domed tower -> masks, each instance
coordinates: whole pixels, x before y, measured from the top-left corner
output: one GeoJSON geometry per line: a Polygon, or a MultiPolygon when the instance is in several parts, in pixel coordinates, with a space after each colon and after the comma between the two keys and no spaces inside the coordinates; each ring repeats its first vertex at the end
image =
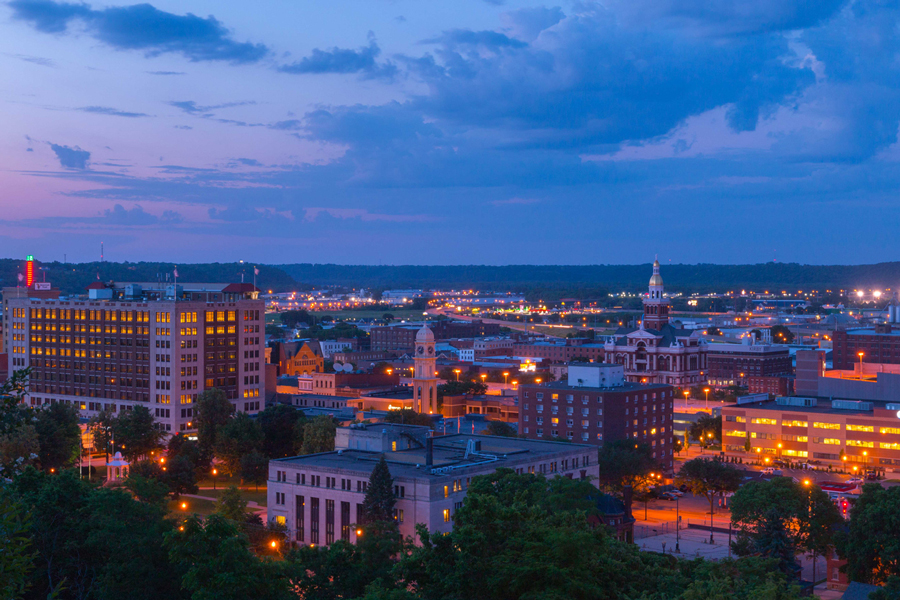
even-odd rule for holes
{"type": "Polygon", "coordinates": [[[643,301],[644,313],[643,322],[644,328],[659,330],[668,324],[668,319],[669,305],[668,300],[664,298],[664,289],[663,280],[660,274],[660,265],[658,259],[653,262],[653,274],[649,282],[649,292],[643,301]]]}
{"type": "Polygon", "coordinates": [[[431,414],[437,411],[437,384],[438,380],[435,375],[436,363],[434,334],[425,323],[422,328],[417,332],[415,346],[413,384],[414,391],[413,402],[413,410],[420,413],[431,414]]]}

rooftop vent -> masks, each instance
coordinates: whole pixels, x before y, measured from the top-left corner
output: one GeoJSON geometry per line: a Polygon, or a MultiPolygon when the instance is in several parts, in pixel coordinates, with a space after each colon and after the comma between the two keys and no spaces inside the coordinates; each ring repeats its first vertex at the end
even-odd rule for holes
{"type": "Polygon", "coordinates": [[[776,397],[776,405],[788,406],[811,407],[817,407],[817,399],[808,397],[776,397]]]}
{"type": "Polygon", "coordinates": [[[842,410],[867,411],[873,411],[873,403],[871,402],[844,400],[832,400],[832,408],[842,410]]]}

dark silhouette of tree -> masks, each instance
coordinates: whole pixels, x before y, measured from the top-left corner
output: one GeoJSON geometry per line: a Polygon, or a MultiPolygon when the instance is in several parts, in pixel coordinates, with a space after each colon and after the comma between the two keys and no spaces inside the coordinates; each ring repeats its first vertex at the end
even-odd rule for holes
{"type": "Polygon", "coordinates": [[[393,522],[393,512],[396,500],[394,494],[392,477],[383,454],[374,468],[370,476],[366,493],[363,503],[363,513],[366,523],[377,522],[393,522]]]}

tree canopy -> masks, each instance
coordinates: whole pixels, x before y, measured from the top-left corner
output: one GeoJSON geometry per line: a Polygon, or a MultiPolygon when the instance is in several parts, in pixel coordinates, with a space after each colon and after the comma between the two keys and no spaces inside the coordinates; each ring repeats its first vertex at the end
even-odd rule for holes
{"type": "Polygon", "coordinates": [[[866,484],[851,511],[847,531],[838,536],[837,547],[840,556],[847,560],[846,571],[851,580],[875,584],[885,583],[892,577],[900,577],[900,487],[885,488],[878,484],[866,484]]]}

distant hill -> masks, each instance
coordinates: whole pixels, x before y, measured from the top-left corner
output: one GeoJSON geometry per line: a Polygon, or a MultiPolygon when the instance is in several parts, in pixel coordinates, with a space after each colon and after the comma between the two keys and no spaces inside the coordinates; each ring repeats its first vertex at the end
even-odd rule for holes
{"type": "MultiPolygon", "coordinates": [[[[596,297],[611,292],[644,290],[651,274],[651,264],[636,265],[603,265],[569,266],[527,265],[492,266],[467,265],[449,266],[382,266],[315,264],[259,265],[260,273],[256,283],[263,289],[277,291],[305,290],[318,286],[341,286],[374,289],[409,288],[439,288],[508,290],[527,293],[531,297],[596,297]]],[[[749,265],[681,264],[663,264],[662,274],[669,291],[725,291],[746,289],[756,291],[853,289],[858,287],[887,289],[900,286],[900,261],[867,265],[803,265],[795,263],[769,263],[749,265]]],[[[38,265],[46,270],[46,278],[66,293],[80,293],[87,284],[99,278],[104,281],[156,281],[172,274],[175,264],[143,262],[132,263],[101,262],[67,264],[52,262],[38,265]]],[[[241,273],[248,282],[253,280],[253,265],[237,263],[178,264],[179,281],[221,283],[241,281],[241,273]]],[[[0,259],[0,286],[16,286],[18,272],[24,272],[24,260],[0,259]]],[[[36,279],[40,281],[44,274],[37,270],[36,279]]]]}
{"type": "MultiPolygon", "coordinates": [[[[280,269],[297,280],[316,285],[349,285],[373,288],[438,287],[527,290],[535,288],[558,289],[606,289],[612,292],[644,290],[652,271],[651,263],[637,265],[542,266],[524,265],[496,266],[363,266],[320,264],[299,264],[279,265],[280,269]]],[[[750,265],[680,264],[663,265],[662,274],[668,290],[678,291],[781,290],[831,290],[864,287],[892,288],[900,284],[900,261],[868,265],[836,266],[803,265],[795,263],[767,263],[750,265]]]]}

